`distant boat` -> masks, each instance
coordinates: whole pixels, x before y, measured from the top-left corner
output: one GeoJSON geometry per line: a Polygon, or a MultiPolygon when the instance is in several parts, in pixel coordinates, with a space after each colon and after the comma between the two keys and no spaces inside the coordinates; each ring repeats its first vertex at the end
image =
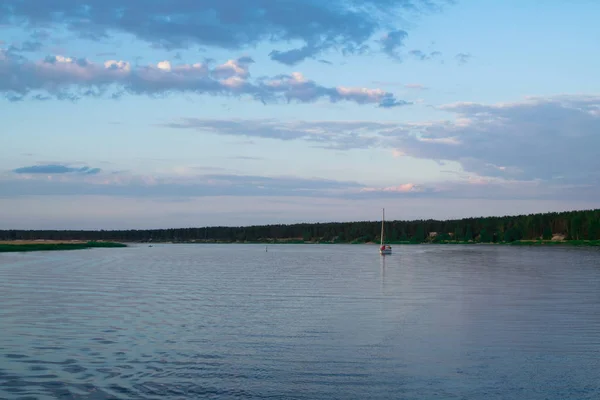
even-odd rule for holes
{"type": "Polygon", "coordinates": [[[385,245],[384,242],[384,229],[385,213],[385,209],[383,209],[382,218],[381,233],[380,254],[383,255],[387,255],[392,254],[392,249],[390,245],[385,245]]]}

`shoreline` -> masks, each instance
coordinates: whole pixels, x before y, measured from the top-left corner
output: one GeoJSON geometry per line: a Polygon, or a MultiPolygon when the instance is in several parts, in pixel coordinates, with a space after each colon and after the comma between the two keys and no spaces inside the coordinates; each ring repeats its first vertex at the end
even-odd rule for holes
{"type": "MultiPolygon", "coordinates": [[[[379,243],[370,242],[312,241],[305,241],[294,239],[284,240],[266,239],[262,241],[225,241],[213,240],[181,241],[155,241],[151,242],[133,241],[114,242],[110,241],[60,240],[41,240],[26,240],[0,241],[0,253],[17,252],[81,250],[95,248],[122,248],[131,245],[144,245],[151,246],[157,244],[230,244],[276,245],[360,245],[379,246],[379,243]]],[[[401,241],[391,241],[385,243],[392,246],[399,245],[465,245],[472,246],[477,245],[522,246],[537,247],[541,246],[554,247],[600,247],[600,240],[520,240],[511,242],[445,241],[434,242],[430,241],[419,242],[401,241]]]]}
{"type": "MultiPolygon", "coordinates": [[[[600,247],[600,240],[563,240],[559,241],[545,240],[520,240],[511,242],[482,242],[470,241],[472,242],[456,241],[426,242],[395,241],[386,242],[387,245],[469,245],[492,245],[515,246],[562,246],[595,247],[600,247]]],[[[280,245],[284,244],[305,245],[366,245],[379,246],[379,243],[369,242],[344,242],[312,241],[282,240],[258,241],[221,241],[217,240],[199,241],[164,241],[142,242],[126,242],[133,244],[144,244],[148,245],[159,244],[243,244],[268,245],[280,245]]]]}

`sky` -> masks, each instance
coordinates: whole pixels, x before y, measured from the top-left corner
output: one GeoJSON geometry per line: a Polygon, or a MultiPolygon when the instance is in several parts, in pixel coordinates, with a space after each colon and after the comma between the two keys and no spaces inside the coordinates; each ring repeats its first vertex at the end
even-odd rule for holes
{"type": "Polygon", "coordinates": [[[600,24],[600,2],[593,0],[499,0],[202,0],[2,0],[0,12],[0,229],[120,229],[219,226],[306,222],[378,220],[384,207],[387,219],[444,219],[600,208],[600,24]]]}

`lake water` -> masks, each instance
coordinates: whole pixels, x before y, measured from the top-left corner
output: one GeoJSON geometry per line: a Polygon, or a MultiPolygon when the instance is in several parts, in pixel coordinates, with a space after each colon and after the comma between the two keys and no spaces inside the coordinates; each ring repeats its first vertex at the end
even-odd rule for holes
{"type": "Polygon", "coordinates": [[[78,251],[0,254],[0,398],[5,399],[510,399],[600,399],[600,251],[596,249],[443,245],[394,246],[395,254],[381,258],[375,245],[270,245],[267,253],[262,245],[156,245],[152,248],[143,245],[122,249],[95,249],[78,251]]]}

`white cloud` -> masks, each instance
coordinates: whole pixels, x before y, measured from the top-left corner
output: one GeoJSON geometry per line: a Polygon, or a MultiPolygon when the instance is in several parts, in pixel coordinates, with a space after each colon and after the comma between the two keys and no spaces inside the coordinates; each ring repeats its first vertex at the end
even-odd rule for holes
{"type": "Polygon", "coordinates": [[[216,66],[212,72],[213,76],[219,79],[228,79],[234,77],[242,79],[246,79],[250,76],[249,71],[249,65],[255,62],[249,57],[243,57],[236,60],[229,60],[223,64],[216,66]]]}
{"type": "Polygon", "coordinates": [[[157,68],[164,71],[171,71],[171,64],[170,62],[165,60],[166,61],[162,61],[157,64],[157,68]]]}
{"type": "Polygon", "coordinates": [[[421,137],[417,137],[417,140],[420,142],[438,144],[456,145],[460,144],[460,141],[455,137],[433,138],[421,137]]]}

